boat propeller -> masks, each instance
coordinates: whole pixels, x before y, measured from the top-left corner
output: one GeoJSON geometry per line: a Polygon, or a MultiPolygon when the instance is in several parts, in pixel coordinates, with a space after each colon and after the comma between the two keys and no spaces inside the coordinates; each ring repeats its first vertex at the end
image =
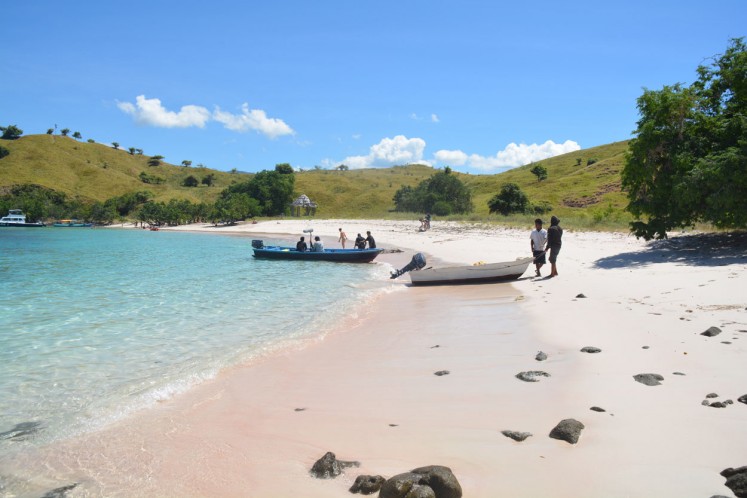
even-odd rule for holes
{"type": "Polygon", "coordinates": [[[394,272],[391,272],[390,279],[395,279],[407,272],[414,270],[419,270],[426,266],[426,260],[425,256],[421,253],[416,253],[408,264],[402,268],[394,272]]]}

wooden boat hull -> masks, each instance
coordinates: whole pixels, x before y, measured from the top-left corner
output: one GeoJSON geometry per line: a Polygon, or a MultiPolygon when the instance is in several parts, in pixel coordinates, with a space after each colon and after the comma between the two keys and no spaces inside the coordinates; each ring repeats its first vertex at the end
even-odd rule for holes
{"type": "Polygon", "coordinates": [[[318,261],[356,263],[368,263],[374,260],[384,250],[379,248],[371,249],[326,249],[322,252],[304,251],[298,251],[294,248],[289,247],[271,246],[265,246],[261,248],[253,248],[255,258],[262,259],[289,260],[318,261]]]}
{"type": "Polygon", "coordinates": [[[410,272],[412,286],[469,284],[499,282],[515,280],[522,276],[534,259],[530,257],[510,262],[493,263],[480,265],[437,268],[431,268],[410,272]]]}

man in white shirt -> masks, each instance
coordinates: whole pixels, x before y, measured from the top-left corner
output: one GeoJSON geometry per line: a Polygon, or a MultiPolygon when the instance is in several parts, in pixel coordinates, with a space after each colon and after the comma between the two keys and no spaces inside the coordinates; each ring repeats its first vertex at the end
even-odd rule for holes
{"type": "Polygon", "coordinates": [[[536,268],[536,276],[541,276],[540,269],[546,262],[544,249],[547,239],[547,231],[542,228],[543,222],[539,217],[535,221],[535,229],[530,233],[531,249],[534,257],[535,257],[534,261],[536,268]]]}

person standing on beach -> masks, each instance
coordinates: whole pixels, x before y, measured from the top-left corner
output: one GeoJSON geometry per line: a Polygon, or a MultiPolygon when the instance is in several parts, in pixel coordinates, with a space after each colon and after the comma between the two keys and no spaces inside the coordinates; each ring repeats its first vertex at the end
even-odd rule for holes
{"type": "Polygon", "coordinates": [[[367,231],[367,236],[365,240],[368,244],[368,248],[371,249],[376,248],[376,245],[375,240],[372,235],[370,231],[367,231]]]}
{"type": "Polygon", "coordinates": [[[545,253],[544,248],[547,242],[547,230],[542,228],[543,222],[539,217],[535,221],[535,229],[530,234],[530,244],[536,269],[536,276],[541,276],[540,269],[546,262],[545,253]]]}
{"type": "Polygon", "coordinates": [[[550,250],[549,260],[551,264],[551,272],[550,277],[558,276],[556,264],[558,254],[561,248],[561,242],[563,231],[559,224],[560,220],[556,217],[552,216],[551,221],[551,225],[547,232],[547,241],[546,250],[550,250]]]}
{"type": "Polygon", "coordinates": [[[339,228],[339,237],[338,241],[341,243],[342,247],[342,249],[345,249],[345,245],[347,240],[347,236],[345,232],[344,232],[342,228],[339,228]]]}

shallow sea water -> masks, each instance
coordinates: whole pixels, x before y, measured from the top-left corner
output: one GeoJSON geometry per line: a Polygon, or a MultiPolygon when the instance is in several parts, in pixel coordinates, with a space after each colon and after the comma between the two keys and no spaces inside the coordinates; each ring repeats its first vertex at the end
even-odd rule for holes
{"type": "Polygon", "coordinates": [[[215,376],[220,369],[245,362],[279,348],[317,336],[359,308],[361,302],[386,288],[387,266],[374,264],[360,265],[255,260],[251,255],[251,238],[208,234],[118,229],[5,229],[0,229],[0,458],[57,440],[68,438],[103,426],[215,376]]]}

